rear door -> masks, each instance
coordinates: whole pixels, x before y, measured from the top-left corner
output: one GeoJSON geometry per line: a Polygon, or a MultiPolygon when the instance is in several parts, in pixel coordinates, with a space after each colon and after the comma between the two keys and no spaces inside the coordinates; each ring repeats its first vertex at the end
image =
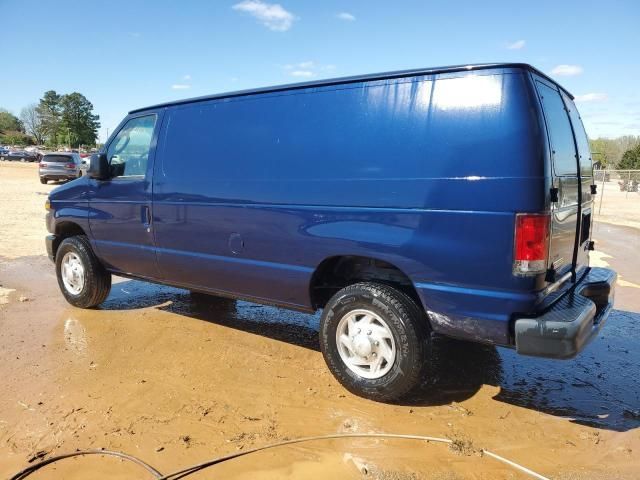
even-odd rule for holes
{"type": "Polygon", "coordinates": [[[568,111],[574,134],[578,151],[579,169],[579,173],[581,185],[581,216],[580,226],[578,234],[578,248],[576,254],[577,269],[588,265],[589,261],[588,254],[588,245],[591,235],[591,228],[593,215],[592,210],[593,200],[591,190],[591,186],[593,183],[592,159],[587,135],[582,120],[576,107],[573,101],[563,93],[562,96],[568,111]]]}
{"type": "Polygon", "coordinates": [[[536,85],[542,104],[550,146],[552,169],[552,181],[557,193],[557,202],[552,204],[551,221],[551,234],[549,250],[549,269],[555,270],[557,279],[568,272],[576,272],[588,264],[587,243],[589,237],[591,196],[590,191],[590,176],[583,179],[579,169],[579,152],[584,149],[585,165],[591,163],[586,136],[580,140],[574,133],[571,116],[575,116],[575,123],[580,125],[580,131],[584,136],[584,130],[574,105],[568,97],[560,93],[555,85],[538,80],[536,85]]]}

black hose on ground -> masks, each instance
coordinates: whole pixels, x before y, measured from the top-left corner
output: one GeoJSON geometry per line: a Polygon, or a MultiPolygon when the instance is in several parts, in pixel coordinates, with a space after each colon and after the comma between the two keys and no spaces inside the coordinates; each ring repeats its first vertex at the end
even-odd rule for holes
{"type": "Polygon", "coordinates": [[[108,450],[87,450],[85,451],[80,451],[54,456],[26,468],[12,476],[9,480],[20,480],[24,479],[45,466],[68,458],[80,456],[95,455],[101,455],[118,457],[134,463],[144,468],[157,479],[162,478],[162,474],[152,466],[134,456],[120,452],[108,450]]]}

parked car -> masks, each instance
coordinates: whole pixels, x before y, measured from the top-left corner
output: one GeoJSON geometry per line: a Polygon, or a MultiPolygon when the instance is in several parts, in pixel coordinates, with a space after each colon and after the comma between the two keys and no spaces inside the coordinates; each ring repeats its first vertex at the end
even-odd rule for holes
{"type": "Polygon", "coordinates": [[[372,399],[389,400],[403,396],[419,383],[433,334],[514,348],[519,354],[571,359],[595,337],[612,309],[616,274],[610,269],[590,267],[592,203],[592,165],[587,138],[571,94],[540,71],[525,64],[493,64],[395,72],[259,89],[173,102],[130,111],[101,153],[93,157],[87,177],[56,189],[48,196],[47,245],[63,296],[75,307],[93,308],[108,298],[112,273],[198,291],[312,312],[321,308],[320,347],[331,372],[348,390],[372,399]]]}
{"type": "Polygon", "coordinates": [[[12,150],[7,153],[0,155],[0,160],[14,161],[29,162],[33,162],[37,161],[37,156],[35,153],[22,150],[12,150]]]}
{"type": "Polygon", "coordinates": [[[84,167],[81,157],[76,153],[57,152],[44,155],[39,165],[39,176],[41,184],[45,184],[50,180],[71,180],[81,177],[86,169],[86,164],[84,167]]]}
{"type": "Polygon", "coordinates": [[[618,181],[618,184],[621,192],[638,192],[639,188],[639,181],[635,179],[625,179],[618,181]]]}
{"type": "Polygon", "coordinates": [[[80,168],[83,174],[86,174],[89,168],[90,156],[83,158],[81,156],[80,161],[80,168]]]}

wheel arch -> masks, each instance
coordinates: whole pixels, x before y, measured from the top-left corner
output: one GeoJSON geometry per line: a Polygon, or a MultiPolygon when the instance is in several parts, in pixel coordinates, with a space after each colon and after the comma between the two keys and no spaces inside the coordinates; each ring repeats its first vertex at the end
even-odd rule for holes
{"type": "Polygon", "coordinates": [[[424,310],[424,305],[412,280],[403,270],[386,260],[371,256],[353,255],[334,255],[324,259],[318,264],[310,278],[309,289],[310,302],[313,309],[323,308],[331,297],[342,288],[359,282],[378,282],[394,287],[408,295],[416,304],[420,308],[424,310]]]}
{"type": "Polygon", "coordinates": [[[64,220],[56,223],[54,230],[55,238],[52,245],[52,249],[53,257],[55,258],[58,249],[63,240],[73,236],[84,235],[86,236],[87,234],[83,228],[77,223],[73,221],[68,220],[64,220]]]}

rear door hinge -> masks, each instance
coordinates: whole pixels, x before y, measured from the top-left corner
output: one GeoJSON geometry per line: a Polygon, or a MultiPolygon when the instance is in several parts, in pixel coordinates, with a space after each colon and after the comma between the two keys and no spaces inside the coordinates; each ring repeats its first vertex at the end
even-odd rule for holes
{"type": "Polygon", "coordinates": [[[556,270],[552,267],[546,271],[545,278],[545,282],[551,283],[555,283],[556,279],[556,270]]]}

